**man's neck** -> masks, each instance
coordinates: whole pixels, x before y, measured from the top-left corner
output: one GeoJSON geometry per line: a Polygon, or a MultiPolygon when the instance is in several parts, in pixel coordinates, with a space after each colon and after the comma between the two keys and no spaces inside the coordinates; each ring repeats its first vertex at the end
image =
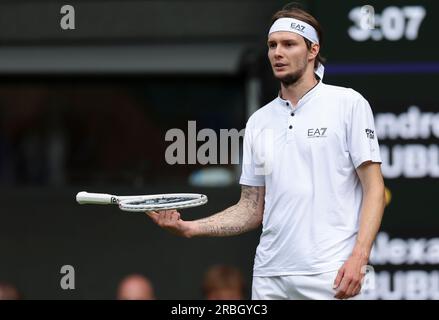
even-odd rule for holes
{"type": "Polygon", "coordinates": [[[297,105],[298,101],[309,91],[315,86],[317,85],[318,81],[313,75],[312,77],[303,77],[293,84],[287,87],[281,83],[281,97],[285,100],[289,100],[293,105],[297,105]]]}

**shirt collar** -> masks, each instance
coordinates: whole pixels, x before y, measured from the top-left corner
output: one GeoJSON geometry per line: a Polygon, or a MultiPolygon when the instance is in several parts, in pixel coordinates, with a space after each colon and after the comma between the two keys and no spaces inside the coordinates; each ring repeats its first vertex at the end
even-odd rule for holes
{"type": "Polygon", "coordinates": [[[279,105],[280,104],[284,107],[289,111],[293,110],[297,110],[299,108],[318,92],[320,87],[322,86],[322,82],[320,79],[317,84],[312,88],[300,99],[299,100],[296,106],[292,106],[294,105],[288,100],[283,99],[281,96],[281,92],[279,91],[277,100],[278,100],[279,105]]]}

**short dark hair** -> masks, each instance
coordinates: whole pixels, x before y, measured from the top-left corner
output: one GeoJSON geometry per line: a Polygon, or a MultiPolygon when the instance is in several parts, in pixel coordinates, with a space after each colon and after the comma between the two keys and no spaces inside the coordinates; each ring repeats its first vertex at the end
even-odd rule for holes
{"type": "MultiPolygon", "coordinates": [[[[319,39],[320,51],[316,57],[314,65],[314,69],[317,69],[319,62],[323,64],[326,60],[321,54],[320,52],[322,48],[323,39],[323,35],[322,28],[318,20],[302,8],[302,6],[298,3],[290,3],[285,6],[280,10],[275,13],[272,18],[271,23],[272,24],[280,18],[294,18],[305,22],[312,26],[316,31],[318,35],[319,39]]],[[[312,42],[305,38],[304,39],[308,49],[310,49],[312,42]]]]}

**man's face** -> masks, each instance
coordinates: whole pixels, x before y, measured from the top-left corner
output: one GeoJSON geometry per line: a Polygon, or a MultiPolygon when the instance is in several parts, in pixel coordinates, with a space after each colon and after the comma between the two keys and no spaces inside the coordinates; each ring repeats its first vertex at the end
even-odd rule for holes
{"type": "Polygon", "coordinates": [[[267,43],[268,47],[268,55],[273,71],[275,77],[287,86],[296,83],[298,79],[300,79],[304,73],[309,62],[309,51],[303,37],[295,33],[289,32],[275,32],[269,35],[267,43]]]}

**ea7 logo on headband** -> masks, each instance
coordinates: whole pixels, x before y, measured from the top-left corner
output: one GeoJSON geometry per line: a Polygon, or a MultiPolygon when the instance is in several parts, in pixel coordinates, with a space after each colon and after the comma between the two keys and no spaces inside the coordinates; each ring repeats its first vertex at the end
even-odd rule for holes
{"type": "Polygon", "coordinates": [[[305,27],[305,26],[298,24],[293,22],[292,24],[291,22],[291,28],[293,29],[301,32],[304,33],[305,27]]]}
{"type": "Polygon", "coordinates": [[[369,139],[374,139],[374,131],[370,129],[365,129],[366,134],[369,139]]]}

